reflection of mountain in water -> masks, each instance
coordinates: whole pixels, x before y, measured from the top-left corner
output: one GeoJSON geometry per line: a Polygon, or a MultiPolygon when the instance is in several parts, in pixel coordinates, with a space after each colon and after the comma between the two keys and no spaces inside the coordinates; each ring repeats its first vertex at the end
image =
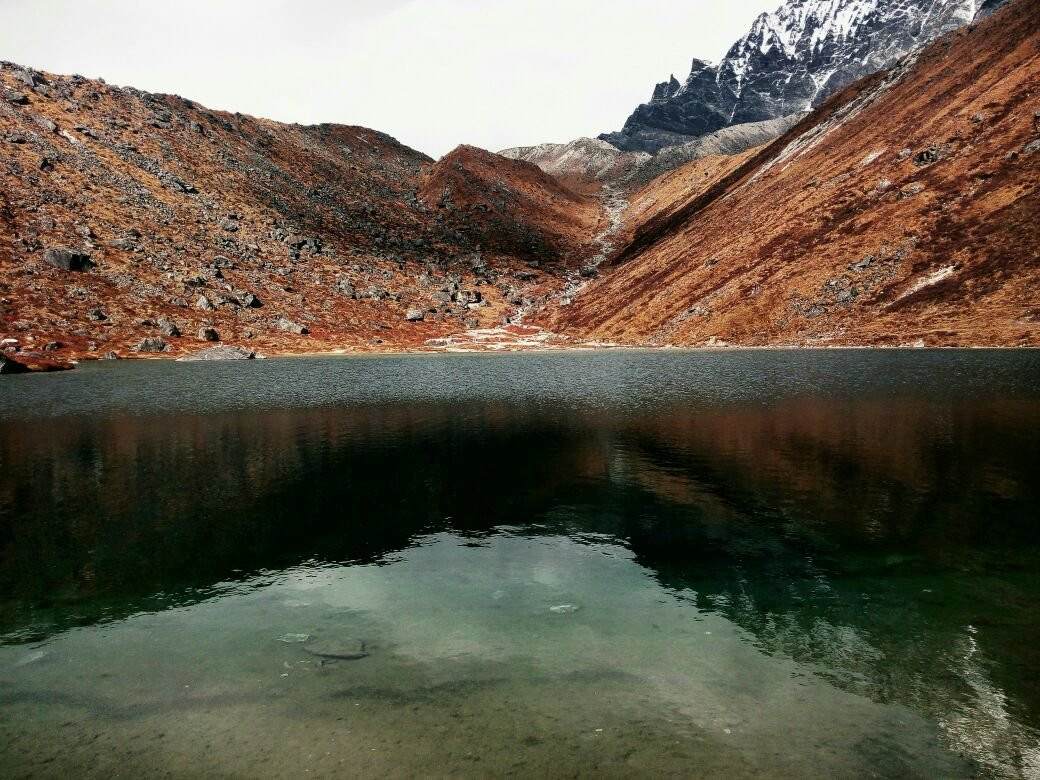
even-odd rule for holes
{"type": "Polygon", "coordinates": [[[741,626],[762,651],[789,655],[842,687],[883,701],[909,704],[943,721],[951,741],[1004,766],[1031,760],[1022,754],[1040,726],[1040,689],[1033,674],[1040,658],[1032,638],[1040,634],[1040,584],[1034,511],[1040,500],[1031,473],[1040,453],[1035,406],[1028,402],[792,401],[766,407],[750,404],[701,411],[678,406],[635,418],[493,404],[409,404],[185,417],[57,420],[5,425],[0,434],[0,499],[2,619],[9,641],[22,641],[68,627],[206,598],[251,575],[313,561],[377,561],[421,535],[447,528],[483,535],[501,526],[530,526],[530,533],[608,534],[627,544],[664,585],[741,626]]]}
{"type": "Polygon", "coordinates": [[[863,403],[854,409],[792,404],[781,415],[772,410],[672,419],[658,429],[636,431],[614,457],[613,477],[643,492],[643,520],[622,529],[642,563],[654,569],[663,584],[686,593],[699,608],[719,612],[748,631],[759,648],[804,662],[839,686],[884,702],[904,703],[923,710],[943,724],[955,748],[991,759],[989,768],[1035,765],[1040,690],[1032,673],[1040,656],[1032,639],[1040,628],[1040,583],[1036,563],[1038,534],[1028,508],[1037,502],[1036,487],[1025,477],[1038,454],[1027,405],[1001,404],[947,409],[938,417],[923,404],[908,404],[895,412],[863,403]],[[656,512],[646,510],[651,500],[659,504],[656,512]]]}

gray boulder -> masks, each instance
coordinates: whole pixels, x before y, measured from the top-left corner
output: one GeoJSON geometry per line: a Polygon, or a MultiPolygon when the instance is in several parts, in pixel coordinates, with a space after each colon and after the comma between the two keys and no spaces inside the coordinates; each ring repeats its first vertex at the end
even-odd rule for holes
{"type": "Polygon", "coordinates": [[[23,105],[28,103],[28,97],[24,94],[17,91],[4,88],[5,89],[0,90],[0,95],[8,102],[17,105],[23,105]]]}
{"type": "Polygon", "coordinates": [[[275,321],[275,327],[283,331],[300,335],[307,335],[309,332],[308,328],[288,318],[282,317],[275,321]]]}
{"type": "Polygon", "coordinates": [[[425,316],[423,311],[419,309],[409,309],[406,314],[406,320],[410,322],[414,322],[423,321],[425,316]]]}
{"type": "Polygon", "coordinates": [[[135,349],[136,352],[143,353],[155,353],[171,351],[171,347],[164,339],[157,337],[149,337],[141,340],[135,349]]]}
{"type": "Polygon", "coordinates": [[[94,266],[91,257],[88,253],[81,253],[66,249],[47,249],[44,254],[44,259],[49,265],[62,270],[79,272],[88,270],[94,266]]]}
{"type": "Polygon", "coordinates": [[[164,336],[171,337],[177,337],[181,335],[179,329],[172,319],[165,315],[162,315],[157,320],[157,325],[160,331],[164,336]]]}
{"type": "Polygon", "coordinates": [[[210,342],[220,341],[219,335],[216,329],[212,327],[202,326],[197,332],[197,336],[199,340],[210,342]]]}
{"type": "Polygon", "coordinates": [[[178,358],[178,362],[208,361],[221,360],[247,360],[256,358],[256,352],[242,347],[227,345],[222,345],[205,349],[193,354],[178,358]]]}

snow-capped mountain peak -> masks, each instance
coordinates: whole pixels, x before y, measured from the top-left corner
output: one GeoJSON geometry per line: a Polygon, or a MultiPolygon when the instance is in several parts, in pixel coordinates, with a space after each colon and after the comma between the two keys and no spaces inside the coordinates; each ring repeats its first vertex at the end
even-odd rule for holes
{"type": "Polygon", "coordinates": [[[790,0],[772,12],[760,14],[744,37],[737,41],[717,66],[695,59],[689,75],[680,86],[675,78],[656,86],[651,102],[637,108],[621,132],[600,136],[623,149],[651,151],[700,136],[730,125],[763,121],[809,110],[829,95],[865,75],[887,68],[913,49],[972,20],[983,5],[990,11],[1004,0],[790,0]]]}

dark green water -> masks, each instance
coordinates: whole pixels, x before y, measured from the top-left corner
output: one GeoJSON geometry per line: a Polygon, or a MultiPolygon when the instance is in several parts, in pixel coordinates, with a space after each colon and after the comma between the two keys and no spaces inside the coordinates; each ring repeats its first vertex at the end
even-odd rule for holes
{"type": "Polygon", "coordinates": [[[973,351],[686,352],[677,351],[273,360],[209,365],[148,362],[85,365],[68,374],[0,378],[0,776],[643,776],[1040,777],[1040,352],[973,351]],[[311,652],[365,643],[367,658],[331,662],[311,652]]]}

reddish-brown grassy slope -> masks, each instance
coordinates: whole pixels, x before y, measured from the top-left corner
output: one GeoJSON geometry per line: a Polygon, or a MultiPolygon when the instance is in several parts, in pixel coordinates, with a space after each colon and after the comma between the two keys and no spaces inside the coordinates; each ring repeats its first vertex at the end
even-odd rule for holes
{"type": "Polygon", "coordinates": [[[721,168],[719,177],[698,175],[697,162],[649,186],[639,197],[657,199],[636,222],[630,244],[568,306],[542,315],[546,325],[573,336],[655,344],[894,344],[921,341],[933,345],[1040,345],[1040,20],[1040,2],[1019,0],[974,29],[966,28],[945,37],[888,73],[870,77],[837,95],[781,139],[749,155],[742,165],[721,168]]]}
{"type": "Polygon", "coordinates": [[[593,234],[601,218],[601,209],[596,199],[575,193],[532,163],[508,159],[475,147],[463,145],[457,148],[432,166],[422,179],[421,194],[426,202],[438,209],[440,218],[449,229],[463,231],[486,250],[529,259],[533,263],[575,266],[589,247],[589,236],[593,234]]]}
{"type": "Polygon", "coordinates": [[[453,212],[424,202],[423,194],[446,175],[443,167],[381,133],[357,127],[291,125],[209,110],[182,98],[111,87],[102,82],[30,72],[9,63],[0,63],[0,338],[16,338],[25,352],[57,342],[56,357],[84,357],[114,351],[125,356],[145,337],[160,337],[159,317],[170,317],[183,336],[163,336],[173,357],[204,346],[196,336],[201,327],[214,327],[220,338],[270,352],[298,352],[339,348],[402,349],[473,324],[491,324],[515,309],[505,298],[536,294],[563,284],[561,270],[578,248],[597,207],[542,180],[534,190],[529,172],[517,176],[516,162],[474,152],[454,155],[450,176],[461,182],[472,175],[455,166],[477,163],[476,181],[493,183],[493,193],[483,197],[494,211],[481,212],[473,192],[459,198],[465,208],[453,212]],[[45,251],[56,247],[88,253],[95,267],[83,272],[62,271],[44,262],[45,251]],[[405,322],[405,313],[413,307],[425,311],[424,322],[405,322]],[[466,306],[474,291],[481,293],[481,307],[466,306]],[[196,307],[203,296],[216,307],[211,311],[196,307]]]}

